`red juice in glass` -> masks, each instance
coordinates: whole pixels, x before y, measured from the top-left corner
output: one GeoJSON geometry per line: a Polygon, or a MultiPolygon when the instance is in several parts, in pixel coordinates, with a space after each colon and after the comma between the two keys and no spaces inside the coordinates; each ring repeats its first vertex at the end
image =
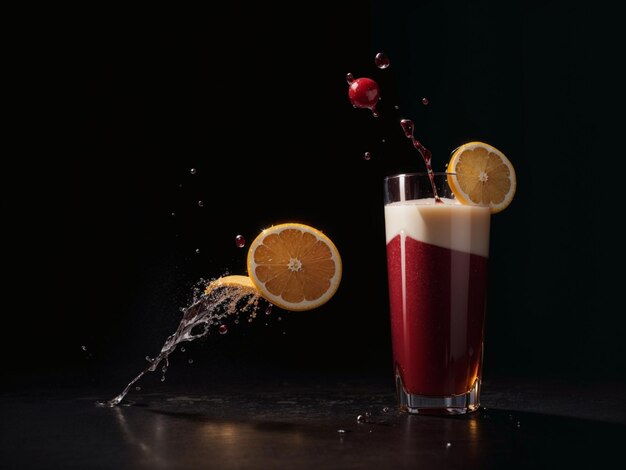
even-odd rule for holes
{"type": "Polygon", "coordinates": [[[436,203],[428,173],[390,176],[385,181],[385,223],[387,250],[389,293],[394,369],[398,396],[401,408],[412,413],[460,414],[478,410],[486,303],[490,220],[490,209],[486,207],[464,205],[455,200],[447,184],[447,174],[435,174],[434,179],[441,202],[436,203]]]}

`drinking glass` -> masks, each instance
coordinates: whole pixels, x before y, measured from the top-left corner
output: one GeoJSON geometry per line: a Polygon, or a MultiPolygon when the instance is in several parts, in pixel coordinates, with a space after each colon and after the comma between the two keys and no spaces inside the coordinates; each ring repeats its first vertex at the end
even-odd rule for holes
{"type": "Polygon", "coordinates": [[[384,203],[390,314],[392,334],[393,364],[399,408],[410,413],[423,414],[463,414],[479,409],[486,305],[490,222],[490,208],[464,204],[457,201],[447,182],[454,174],[438,173],[413,173],[388,176],[384,181],[384,203]],[[434,185],[440,200],[435,199],[434,185]]]}

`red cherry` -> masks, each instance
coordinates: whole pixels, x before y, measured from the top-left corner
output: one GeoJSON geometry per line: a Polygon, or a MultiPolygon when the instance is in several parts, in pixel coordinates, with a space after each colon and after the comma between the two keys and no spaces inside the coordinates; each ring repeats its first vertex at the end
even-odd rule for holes
{"type": "Polygon", "coordinates": [[[376,106],[380,98],[380,90],[378,85],[373,79],[363,77],[351,81],[349,85],[349,98],[354,107],[361,108],[367,108],[373,111],[374,116],[378,116],[376,110],[376,106]]]}

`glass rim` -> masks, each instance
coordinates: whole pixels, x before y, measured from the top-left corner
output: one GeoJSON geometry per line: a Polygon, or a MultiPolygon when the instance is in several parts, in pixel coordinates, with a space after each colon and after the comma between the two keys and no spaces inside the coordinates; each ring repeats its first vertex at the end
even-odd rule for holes
{"type": "Polygon", "coordinates": [[[416,172],[404,173],[389,175],[384,178],[385,181],[393,179],[398,179],[402,177],[422,177],[426,176],[427,177],[431,174],[436,177],[443,176],[453,176],[457,174],[453,172],[448,172],[442,171],[444,172],[434,172],[430,173],[426,172],[416,172]]]}

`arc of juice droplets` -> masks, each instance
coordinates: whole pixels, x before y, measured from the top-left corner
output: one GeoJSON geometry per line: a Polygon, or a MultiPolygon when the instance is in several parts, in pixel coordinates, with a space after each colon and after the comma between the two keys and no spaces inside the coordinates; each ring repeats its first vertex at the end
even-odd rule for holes
{"type": "Polygon", "coordinates": [[[400,123],[406,137],[411,140],[414,147],[420,154],[424,160],[433,191],[434,198],[436,203],[444,203],[439,196],[436,188],[432,166],[432,153],[425,147],[421,143],[421,142],[414,137],[414,125],[412,121],[408,119],[402,119],[400,123]]]}

